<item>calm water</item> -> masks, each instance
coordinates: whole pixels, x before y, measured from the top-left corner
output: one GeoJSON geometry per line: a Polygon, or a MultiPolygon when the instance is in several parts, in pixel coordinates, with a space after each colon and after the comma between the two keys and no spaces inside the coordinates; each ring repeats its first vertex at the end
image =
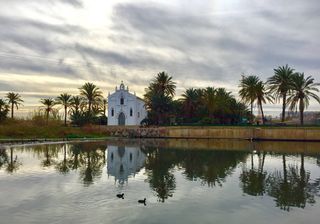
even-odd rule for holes
{"type": "Polygon", "coordinates": [[[166,141],[154,142],[115,141],[111,142],[95,142],[7,147],[0,148],[0,224],[39,223],[211,223],[301,223],[316,224],[320,223],[320,154],[315,153],[320,147],[314,143],[262,143],[236,142],[204,142],[166,141]],[[136,201],[146,197],[146,207],[136,201]],[[125,193],[124,199],[116,198],[117,193],[125,193]]]}

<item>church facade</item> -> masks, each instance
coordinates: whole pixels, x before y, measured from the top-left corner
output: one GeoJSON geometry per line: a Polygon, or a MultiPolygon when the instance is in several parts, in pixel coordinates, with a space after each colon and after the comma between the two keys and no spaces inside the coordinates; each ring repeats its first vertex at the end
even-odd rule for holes
{"type": "Polygon", "coordinates": [[[111,94],[109,92],[108,99],[108,125],[114,126],[119,125],[123,126],[124,125],[140,125],[141,121],[147,116],[147,112],[145,108],[145,105],[143,100],[134,94],[130,93],[128,87],[126,89],[122,81],[121,86],[115,88],[115,92],[111,94]]]}

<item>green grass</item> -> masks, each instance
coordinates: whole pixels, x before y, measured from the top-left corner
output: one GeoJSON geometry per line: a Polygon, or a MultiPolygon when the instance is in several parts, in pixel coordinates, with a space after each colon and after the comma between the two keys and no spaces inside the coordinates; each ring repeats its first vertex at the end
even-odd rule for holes
{"type": "Polygon", "coordinates": [[[51,121],[48,125],[44,124],[38,124],[31,120],[9,120],[4,123],[0,124],[0,139],[15,139],[32,138],[34,139],[47,138],[94,138],[107,137],[107,133],[104,127],[94,126],[90,125],[82,127],[66,127],[61,124],[61,122],[55,121],[51,121]]]}

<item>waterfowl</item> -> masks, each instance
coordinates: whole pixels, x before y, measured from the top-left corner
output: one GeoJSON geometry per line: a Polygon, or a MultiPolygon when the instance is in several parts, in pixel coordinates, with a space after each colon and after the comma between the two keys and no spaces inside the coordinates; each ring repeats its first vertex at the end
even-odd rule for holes
{"type": "Polygon", "coordinates": [[[125,199],[124,198],[124,193],[120,194],[115,195],[119,198],[125,199]]]}
{"type": "Polygon", "coordinates": [[[142,199],[144,200],[138,200],[138,204],[139,203],[146,205],[146,198],[142,199]]]}

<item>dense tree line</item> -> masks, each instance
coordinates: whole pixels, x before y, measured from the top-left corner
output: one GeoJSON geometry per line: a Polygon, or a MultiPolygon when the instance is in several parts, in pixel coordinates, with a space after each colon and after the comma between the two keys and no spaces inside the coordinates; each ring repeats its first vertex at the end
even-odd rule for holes
{"type": "Polygon", "coordinates": [[[316,83],[312,76],[307,76],[303,73],[297,72],[287,65],[285,66],[281,66],[274,70],[274,75],[264,82],[257,76],[252,75],[248,76],[242,76],[239,86],[239,95],[244,103],[250,104],[252,113],[253,104],[256,103],[261,113],[263,124],[265,120],[263,109],[263,104],[268,102],[273,103],[282,101],[282,113],[281,120],[283,123],[286,119],[286,109],[293,111],[299,110],[300,114],[300,124],[304,125],[304,111],[309,105],[310,99],[313,98],[316,102],[320,103],[320,97],[315,93],[319,92],[319,83],[316,83]]]}
{"type": "MultiPolygon", "coordinates": [[[[61,108],[58,107],[63,106],[64,116],[64,125],[67,126],[67,118],[69,114],[71,120],[73,124],[80,125],[88,123],[93,123],[106,124],[107,122],[106,112],[107,104],[107,100],[103,98],[102,92],[97,86],[92,83],[88,82],[79,88],[79,95],[73,96],[67,93],[63,93],[55,98],[44,98],[39,101],[42,105],[40,108],[40,113],[36,113],[37,117],[43,113],[47,125],[49,122],[50,118],[54,118],[58,117],[59,112],[61,108]]],[[[6,100],[0,99],[0,121],[5,120],[8,116],[8,114],[11,110],[11,119],[15,118],[14,117],[14,109],[18,109],[22,104],[23,101],[20,94],[11,92],[6,95],[6,100]]]]}
{"type": "MultiPolygon", "coordinates": [[[[320,103],[320,97],[316,94],[320,91],[318,87],[320,84],[315,82],[314,78],[298,72],[286,65],[274,69],[274,75],[264,81],[255,75],[242,75],[239,84],[239,100],[230,92],[223,88],[210,86],[205,88],[189,88],[185,90],[180,98],[176,99],[176,82],[173,81],[173,77],[165,72],[158,73],[145,90],[144,98],[146,107],[148,112],[148,117],[141,123],[154,125],[187,124],[229,124],[233,125],[250,122],[254,122],[253,109],[256,105],[261,115],[261,120],[264,125],[266,119],[264,114],[263,105],[267,103],[282,103],[282,111],[281,121],[286,122],[286,110],[295,111],[300,111],[300,124],[304,125],[304,111],[309,105],[311,98],[320,103]]],[[[79,88],[79,95],[73,96],[67,93],[63,93],[55,98],[45,98],[40,100],[47,124],[49,121],[50,115],[57,116],[59,110],[55,105],[61,105],[64,112],[64,125],[67,125],[67,118],[69,114],[72,124],[81,125],[88,123],[94,123],[107,124],[107,119],[106,114],[107,100],[103,98],[102,92],[96,85],[88,82],[79,88]]],[[[14,118],[14,110],[19,108],[23,102],[22,98],[18,93],[10,92],[6,95],[6,100],[0,99],[0,122],[7,118],[9,111],[11,111],[11,118],[14,118]]]]}
{"type": "Polygon", "coordinates": [[[190,88],[185,90],[180,99],[174,99],[176,87],[176,83],[171,79],[173,78],[166,73],[161,71],[151,82],[146,90],[144,97],[148,113],[148,118],[147,122],[151,124],[162,125],[173,123],[180,124],[236,124],[240,123],[242,118],[248,118],[250,115],[245,104],[236,100],[234,96],[230,92],[223,88],[216,88],[212,87],[202,88],[190,88]]]}
{"type": "Polygon", "coordinates": [[[176,84],[171,76],[164,72],[159,73],[150,83],[145,93],[144,97],[148,111],[148,118],[145,122],[150,124],[165,125],[172,123],[179,124],[239,124],[249,120],[253,124],[254,118],[253,109],[256,105],[261,115],[261,120],[264,125],[266,120],[264,114],[263,105],[267,103],[276,103],[282,101],[282,111],[281,122],[286,121],[286,110],[295,111],[300,111],[300,125],[304,124],[303,114],[305,110],[309,105],[311,98],[320,104],[320,97],[315,93],[319,92],[319,83],[316,83],[312,76],[307,76],[303,73],[296,72],[287,65],[274,69],[274,75],[266,81],[262,81],[259,76],[253,75],[242,75],[239,85],[239,91],[240,101],[235,98],[232,93],[223,88],[210,87],[204,88],[189,88],[184,91],[181,98],[177,99],[172,98],[175,96],[176,84]]]}

